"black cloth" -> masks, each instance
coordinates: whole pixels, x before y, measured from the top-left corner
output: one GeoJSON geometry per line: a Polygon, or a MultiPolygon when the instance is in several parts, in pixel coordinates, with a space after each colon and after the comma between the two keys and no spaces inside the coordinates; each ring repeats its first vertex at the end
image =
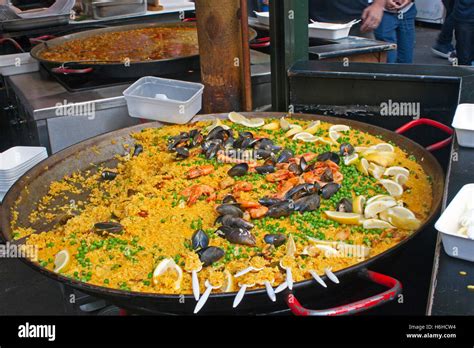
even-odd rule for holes
{"type": "Polygon", "coordinates": [[[438,43],[442,45],[451,45],[453,40],[455,20],[453,13],[455,2],[455,0],[443,0],[443,3],[446,9],[446,14],[442,29],[438,37],[438,43]]]}
{"type": "Polygon", "coordinates": [[[459,65],[471,65],[472,62],[474,62],[474,23],[464,22],[456,22],[455,26],[456,38],[456,47],[458,62],[459,65]]]}
{"type": "Polygon", "coordinates": [[[454,10],[453,14],[456,21],[457,22],[472,23],[474,23],[474,0],[456,0],[455,3],[454,10]]]}
{"type": "Polygon", "coordinates": [[[342,23],[351,21],[355,19],[360,19],[364,10],[370,5],[368,0],[309,0],[309,18],[314,20],[323,22],[342,23]]]}

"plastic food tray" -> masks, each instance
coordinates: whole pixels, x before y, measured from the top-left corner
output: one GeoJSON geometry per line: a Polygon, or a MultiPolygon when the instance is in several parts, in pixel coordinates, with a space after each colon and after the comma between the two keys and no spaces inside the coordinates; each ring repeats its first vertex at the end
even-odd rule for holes
{"type": "Polygon", "coordinates": [[[202,104],[202,95],[204,87],[202,84],[154,77],[143,77],[137,81],[123,92],[127,103],[129,113],[131,117],[150,119],[170,123],[183,124],[188,122],[200,111],[202,104]]]}
{"type": "Polygon", "coordinates": [[[461,146],[474,148],[474,104],[460,104],[457,108],[453,121],[452,126],[455,128],[458,142],[461,146]]]}

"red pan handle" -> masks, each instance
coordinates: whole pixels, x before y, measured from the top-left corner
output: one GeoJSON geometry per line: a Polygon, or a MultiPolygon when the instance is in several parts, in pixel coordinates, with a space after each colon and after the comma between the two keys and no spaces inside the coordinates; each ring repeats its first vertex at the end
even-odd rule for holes
{"type": "Polygon", "coordinates": [[[51,70],[53,73],[64,74],[85,74],[89,73],[93,71],[93,68],[90,67],[81,69],[75,69],[69,68],[62,66],[58,67],[56,67],[51,69],[51,70]]]}
{"type": "Polygon", "coordinates": [[[428,125],[437,128],[450,135],[450,137],[444,140],[431,145],[426,148],[429,151],[434,151],[438,150],[447,146],[451,143],[453,138],[452,136],[454,133],[453,129],[437,121],[430,119],[424,118],[412,121],[397,129],[395,132],[399,134],[402,134],[412,128],[422,125],[428,125]]]}
{"type": "Polygon", "coordinates": [[[56,38],[56,36],[52,35],[43,35],[35,38],[31,38],[28,40],[32,43],[36,43],[41,42],[52,39],[56,38]]]}
{"type": "Polygon", "coordinates": [[[263,38],[258,38],[254,40],[250,43],[250,47],[253,48],[269,47],[270,45],[270,37],[261,37],[263,38]]]}
{"type": "Polygon", "coordinates": [[[11,38],[0,38],[0,45],[4,43],[5,42],[10,42],[15,48],[21,52],[25,52],[24,51],[20,44],[15,40],[11,38]]]}
{"type": "Polygon", "coordinates": [[[196,18],[185,18],[181,21],[184,22],[195,22],[196,20],[196,18]]]}
{"type": "Polygon", "coordinates": [[[375,272],[367,270],[364,270],[359,273],[359,276],[372,282],[388,287],[389,289],[380,294],[375,295],[371,297],[348,304],[333,308],[318,310],[304,308],[292,293],[287,294],[286,301],[292,313],[298,316],[332,316],[356,314],[391,301],[402,292],[402,284],[394,278],[375,272]]]}

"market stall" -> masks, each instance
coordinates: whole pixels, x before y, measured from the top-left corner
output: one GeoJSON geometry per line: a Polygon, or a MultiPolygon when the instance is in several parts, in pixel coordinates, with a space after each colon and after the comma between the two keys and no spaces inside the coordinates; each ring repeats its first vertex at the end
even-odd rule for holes
{"type": "Polygon", "coordinates": [[[48,28],[19,28],[2,33],[2,78],[0,123],[6,127],[1,150],[16,146],[30,147],[0,166],[0,228],[3,241],[18,248],[39,247],[40,260],[21,258],[35,273],[21,266],[12,278],[28,276],[25,287],[47,277],[57,283],[64,297],[80,296],[79,303],[65,303],[66,314],[286,314],[322,316],[360,313],[416,315],[472,314],[472,263],[456,260],[444,253],[435,222],[461,187],[471,182],[472,153],[454,134],[452,123],[462,104],[474,104],[474,71],[471,67],[385,64],[386,54],[397,45],[347,34],[356,21],[337,27],[310,22],[307,5],[298,0],[271,2],[268,15],[246,18],[253,13],[245,0],[198,1],[166,9],[156,1],[145,11],[146,2],[126,2],[125,14],[114,13],[116,4],[85,8],[81,16],[48,28]],[[327,37],[342,29],[347,29],[343,37],[327,37]]]}

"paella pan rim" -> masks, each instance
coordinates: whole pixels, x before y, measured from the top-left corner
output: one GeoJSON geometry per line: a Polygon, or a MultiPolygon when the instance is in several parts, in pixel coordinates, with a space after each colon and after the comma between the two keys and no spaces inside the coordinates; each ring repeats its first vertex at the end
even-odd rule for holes
{"type": "MultiPolygon", "coordinates": [[[[437,187],[432,186],[433,202],[429,215],[422,225],[407,238],[381,253],[364,261],[334,272],[339,277],[356,271],[365,269],[371,264],[394,253],[416,236],[427,226],[431,223],[440,209],[444,190],[444,176],[441,166],[431,153],[412,140],[380,127],[357,121],[334,117],[309,114],[292,114],[291,117],[296,119],[319,120],[335,124],[344,123],[373,135],[381,135],[385,140],[389,134],[395,144],[410,154],[415,149],[424,155],[422,162],[431,164],[433,173],[439,174],[443,180],[437,183],[437,187]],[[404,146],[398,143],[405,142],[404,146]]],[[[15,192],[18,196],[24,186],[33,178],[37,171],[42,172],[40,167],[62,161],[80,151],[105,141],[126,137],[145,128],[156,128],[168,125],[160,122],[151,122],[122,129],[100,135],[69,147],[51,156],[28,171],[8,191],[0,208],[2,220],[1,232],[4,239],[11,242],[10,222],[6,219],[10,217],[10,211],[16,201],[15,192]]],[[[129,297],[134,297],[176,300],[183,299],[194,299],[193,294],[165,294],[127,291],[100,286],[74,280],[53,272],[26,258],[19,258],[28,266],[54,280],[71,286],[79,290],[83,290],[98,295],[129,297]]],[[[278,118],[277,117],[287,116],[287,113],[269,112],[242,113],[248,117],[278,118]]],[[[191,122],[196,122],[210,119],[214,117],[223,118],[228,114],[214,114],[210,115],[198,115],[191,122]]],[[[211,293],[210,297],[219,299],[235,297],[237,291],[227,293],[211,293]]],[[[309,279],[294,283],[293,289],[297,290],[315,283],[312,279],[309,279]]],[[[267,293],[264,287],[247,291],[247,296],[267,293]]]]}

